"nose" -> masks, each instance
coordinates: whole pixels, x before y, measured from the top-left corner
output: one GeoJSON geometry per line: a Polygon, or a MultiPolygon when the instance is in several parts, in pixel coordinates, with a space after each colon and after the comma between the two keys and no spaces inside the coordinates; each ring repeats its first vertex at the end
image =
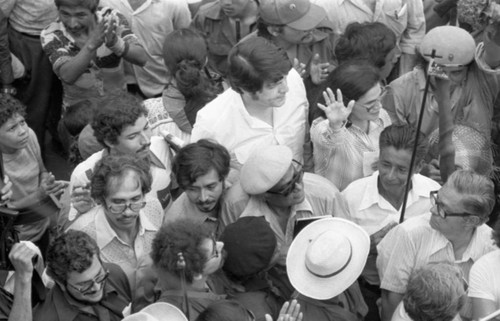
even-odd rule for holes
{"type": "Polygon", "coordinates": [[[150,142],[150,138],[151,136],[149,128],[148,130],[141,131],[141,144],[144,145],[148,145],[150,142]]]}
{"type": "Polygon", "coordinates": [[[72,17],[69,19],[68,26],[69,24],[69,28],[76,28],[78,25],[77,19],[76,17],[72,17]]]}
{"type": "Polygon", "coordinates": [[[396,169],[392,167],[388,173],[387,176],[387,178],[392,179],[394,179],[396,172],[395,174],[396,169]]]}
{"type": "Polygon", "coordinates": [[[208,200],[209,196],[207,195],[209,194],[207,190],[205,189],[201,189],[200,194],[200,201],[204,202],[208,200]]]}
{"type": "Polygon", "coordinates": [[[287,80],[285,79],[284,79],[279,89],[280,93],[284,94],[288,92],[289,89],[287,84],[287,80]]]}

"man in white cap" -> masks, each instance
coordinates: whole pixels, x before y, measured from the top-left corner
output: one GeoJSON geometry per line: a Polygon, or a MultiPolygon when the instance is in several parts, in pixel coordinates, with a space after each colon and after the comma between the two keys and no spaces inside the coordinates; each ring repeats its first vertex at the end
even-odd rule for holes
{"type": "Polygon", "coordinates": [[[125,317],[122,321],[158,321],[162,320],[175,321],[188,321],[187,317],[183,313],[183,312],[173,305],[165,302],[156,302],[144,308],[138,312],[125,317]]]}
{"type": "Polygon", "coordinates": [[[278,270],[284,267],[289,246],[292,242],[296,221],[301,219],[322,216],[335,216],[347,210],[345,202],[338,189],[329,180],[317,175],[303,172],[302,165],[293,158],[292,150],[285,146],[268,146],[251,155],[241,169],[240,182],[229,189],[221,211],[221,219],[224,225],[230,224],[241,217],[250,216],[263,216],[269,223],[277,238],[278,250],[271,264],[277,263],[278,270]]]}
{"type": "Polygon", "coordinates": [[[356,280],[361,273],[366,262],[370,246],[370,240],[368,234],[358,225],[344,219],[336,218],[325,218],[311,223],[302,230],[295,238],[290,247],[287,259],[287,272],[292,285],[298,293],[294,294],[303,312],[304,320],[325,321],[362,321],[368,310],[356,280]]]}
{"type": "Polygon", "coordinates": [[[296,68],[304,68],[303,75],[306,79],[311,80],[315,85],[325,80],[335,60],[334,51],[337,36],[333,32],[333,28],[332,24],[328,19],[325,10],[321,7],[310,2],[310,0],[259,0],[259,11],[260,17],[257,27],[258,30],[257,35],[268,39],[286,51],[287,55],[296,68]]]}

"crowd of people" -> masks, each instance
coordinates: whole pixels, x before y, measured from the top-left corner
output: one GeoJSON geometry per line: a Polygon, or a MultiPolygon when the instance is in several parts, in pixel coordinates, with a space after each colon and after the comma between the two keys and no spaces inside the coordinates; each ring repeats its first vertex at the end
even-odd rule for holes
{"type": "Polygon", "coordinates": [[[498,154],[493,148],[500,140],[500,0],[425,0],[1,0],[0,13],[0,321],[93,321],[143,320],[198,321],[463,321],[500,319],[500,278],[495,271],[500,265],[500,224],[498,218],[498,154]],[[56,177],[45,167],[47,131],[60,148],[72,171],[69,181],[56,177]]]}

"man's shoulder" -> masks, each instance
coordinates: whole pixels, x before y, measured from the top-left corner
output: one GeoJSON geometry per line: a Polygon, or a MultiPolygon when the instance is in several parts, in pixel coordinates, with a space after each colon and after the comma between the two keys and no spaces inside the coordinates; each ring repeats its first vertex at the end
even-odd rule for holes
{"type": "Polygon", "coordinates": [[[228,87],[224,92],[220,94],[214,99],[197,112],[197,122],[200,118],[212,122],[210,123],[223,121],[225,122],[236,113],[237,110],[236,105],[242,103],[241,95],[232,89],[228,87]]]}
{"type": "Polygon", "coordinates": [[[416,174],[412,177],[414,177],[414,184],[421,188],[425,188],[429,189],[429,191],[437,190],[441,188],[440,184],[434,180],[426,176],[420,174],[416,174]]]}
{"type": "Polygon", "coordinates": [[[184,213],[186,213],[186,210],[191,210],[190,202],[185,192],[183,192],[172,204],[166,212],[165,216],[165,220],[167,221],[171,221],[184,216],[184,213]]]}
{"type": "Polygon", "coordinates": [[[86,181],[90,181],[90,176],[92,173],[97,162],[101,159],[102,159],[102,155],[103,151],[102,150],[93,154],[88,158],[77,165],[73,171],[71,175],[71,180],[73,183],[73,178],[78,179],[82,179],[86,181]]]}
{"type": "Polygon", "coordinates": [[[303,179],[304,185],[304,189],[306,196],[309,195],[319,197],[333,197],[333,195],[339,193],[339,189],[330,181],[324,177],[316,174],[305,172],[303,179]]]}

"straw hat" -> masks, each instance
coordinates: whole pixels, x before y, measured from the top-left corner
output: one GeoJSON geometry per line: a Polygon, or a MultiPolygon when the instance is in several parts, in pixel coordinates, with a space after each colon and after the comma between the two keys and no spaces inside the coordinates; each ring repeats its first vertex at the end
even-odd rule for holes
{"type": "Polygon", "coordinates": [[[159,321],[163,320],[174,321],[188,321],[188,320],[181,310],[171,304],[163,302],[158,302],[150,305],[144,308],[139,312],[131,315],[124,318],[123,321],[159,321]]]}
{"type": "Polygon", "coordinates": [[[330,299],[340,294],[353,284],[361,273],[366,263],[370,246],[369,235],[358,225],[350,221],[339,218],[325,218],[313,222],[308,225],[296,236],[289,249],[286,262],[288,276],[295,289],[304,296],[320,300],[330,299]]]}

